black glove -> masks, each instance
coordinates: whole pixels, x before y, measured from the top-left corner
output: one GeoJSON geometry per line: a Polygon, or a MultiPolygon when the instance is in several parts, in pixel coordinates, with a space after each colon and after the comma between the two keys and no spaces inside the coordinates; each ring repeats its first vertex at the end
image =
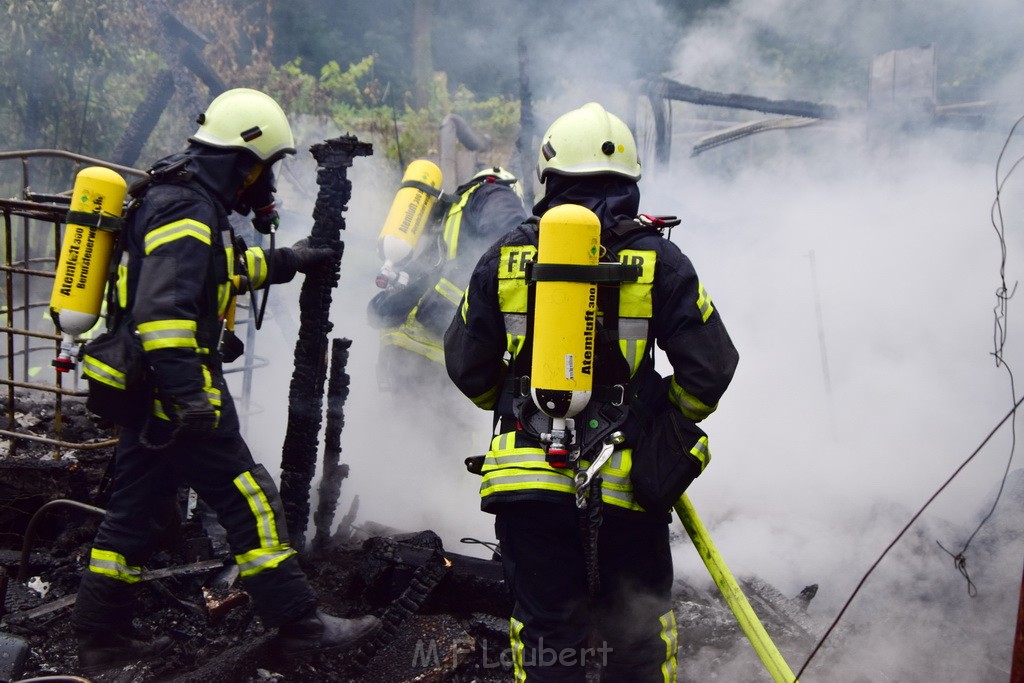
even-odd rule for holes
{"type": "Polygon", "coordinates": [[[292,245],[291,250],[294,260],[296,271],[306,274],[329,270],[335,266],[339,258],[337,252],[329,247],[309,247],[308,238],[304,238],[292,245]]]}
{"type": "Polygon", "coordinates": [[[205,390],[200,390],[184,395],[174,396],[174,404],[175,420],[179,426],[181,435],[203,435],[211,433],[218,425],[219,415],[207,397],[205,390]]]}

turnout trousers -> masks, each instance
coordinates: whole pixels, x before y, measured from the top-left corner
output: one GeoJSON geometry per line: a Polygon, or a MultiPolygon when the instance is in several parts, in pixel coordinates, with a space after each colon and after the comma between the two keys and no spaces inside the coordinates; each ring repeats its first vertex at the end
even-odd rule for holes
{"type": "Polygon", "coordinates": [[[515,599],[510,630],[511,655],[516,681],[584,683],[588,667],[600,667],[602,683],[671,683],[676,681],[676,627],[671,601],[673,573],[667,520],[642,513],[612,510],[606,504],[598,536],[600,591],[592,600],[589,594],[583,541],[577,509],[573,503],[532,502],[503,503],[495,506],[495,525],[506,581],[515,599]]]}
{"type": "Polygon", "coordinates": [[[276,485],[262,465],[257,465],[240,434],[237,413],[221,375],[213,380],[221,391],[222,401],[219,425],[210,435],[177,438],[164,448],[148,448],[141,440],[145,429],[146,441],[159,446],[170,438],[170,423],[154,417],[122,430],[115,456],[112,495],[94,541],[88,569],[84,572],[72,620],[75,629],[130,629],[135,589],[143,566],[161,543],[161,529],[165,529],[169,511],[174,512],[180,485],[189,485],[214,512],[227,534],[227,541],[239,568],[243,586],[250,595],[256,612],[270,628],[300,617],[315,609],[316,597],[299,565],[296,553],[289,545],[283,508],[276,485]]]}

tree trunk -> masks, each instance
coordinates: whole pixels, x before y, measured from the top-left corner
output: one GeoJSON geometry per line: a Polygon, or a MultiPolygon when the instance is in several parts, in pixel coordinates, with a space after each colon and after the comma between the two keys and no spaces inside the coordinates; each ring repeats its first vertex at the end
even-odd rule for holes
{"type": "Polygon", "coordinates": [[[413,55],[414,95],[414,106],[418,109],[426,108],[429,104],[433,81],[433,68],[431,40],[433,5],[433,0],[415,0],[414,8],[412,44],[413,55]]]}

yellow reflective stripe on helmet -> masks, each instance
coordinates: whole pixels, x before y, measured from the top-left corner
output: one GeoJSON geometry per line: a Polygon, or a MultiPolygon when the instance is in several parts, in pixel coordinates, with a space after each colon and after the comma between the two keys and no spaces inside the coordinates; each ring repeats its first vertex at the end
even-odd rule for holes
{"type": "Polygon", "coordinates": [[[711,454],[709,448],[707,436],[701,436],[695,445],[691,448],[690,453],[701,463],[701,473],[704,470],[711,460],[711,454]]]}
{"type": "Polygon", "coordinates": [[[702,322],[706,322],[712,314],[714,310],[711,299],[704,288],[702,283],[698,282],[698,297],[696,301],[696,304],[701,313],[702,318],[702,322]]]}
{"type": "Polygon", "coordinates": [[[282,562],[298,552],[286,544],[268,548],[257,548],[240,555],[235,556],[236,563],[239,568],[241,578],[250,577],[261,572],[278,566],[282,562]]]}
{"type": "Polygon", "coordinates": [[[123,555],[113,551],[100,549],[93,547],[90,554],[89,571],[94,573],[103,575],[128,584],[134,584],[141,580],[142,571],[141,567],[129,565],[123,555]]]}
{"type": "Polygon", "coordinates": [[[149,351],[164,348],[198,348],[196,338],[197,322],[192,320],[159,320],[139,324],[138,329],[144,350],[149,351]]]}
{"type": "Polygon", "coordinates": [[[250,282],[253,288],[260,288],[265,282],[267,277],[268,271],[266,256],[262,248],[256,247],[251,247],[246,250],[245,255],[246,265],[250,282]]]}
{"type": "Polygon", "coordinates": [[[181,238],[191,237],[197,239],[207,245],[211,245],[211,230],[207,225],[192,219],[182,219],[151,230],[146,235],[144,242],[144,251],[147,256],[160,246],[181,238]]]}
{"type": "Polygon", "coordinates": [[[661,629],[660,637],[665,646],[665,659],[661,667],[661,671],[664,683],[677,683],[677,667],[678,637],[674,611],[670,610],[660,617],[661,629]]]}
{"type": "Polygon", "coordinates": [[[87,354],[83,357],[82,366],[82,370],[83,374],[92,379],[117,389],[122,390],[126,389],[126,382],[124,373],[106,364],[87,354]]]}
{"type": "Polygon", "coordinates": [[[699,421],[709,416],[715,410],[717,406],[709,406],[705,404],[697,398],[680,387],[673,375],[669,385],[669,400],[688,418],[695,421],[699,421]]]}
{"type": "Polygon", "coordinates": [[[527,680],[523,662],[525,646],[521,637],[521,633],[524,627],[524,623],[519,621],[513,617],[510,620],[510,640],[511,652],[514,669],[514,679],[515,683],[522,683],[527,680]]]}
{"type": "Polygon", "coordinates": [[[435,286],[435,290],[444,298],[453,304],[457,305],[463,297],[464,291],[446,278],[441,278],[435,286]]]}

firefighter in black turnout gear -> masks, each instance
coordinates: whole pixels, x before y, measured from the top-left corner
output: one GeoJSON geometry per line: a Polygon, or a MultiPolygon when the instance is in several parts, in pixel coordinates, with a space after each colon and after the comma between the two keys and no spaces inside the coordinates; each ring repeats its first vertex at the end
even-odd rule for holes
{"type": "MultiPolygon", "coordinates": [[[[478,171],[451,195],[443,194],[435,210],[440,216],[423,237],[426,245],[409,266],[409,283],[403,286],[390,286],[372,299],[368,308],[369,323],[381,330],[378,378],[381,388],[404,394],[418,387],[434,395],[439,380],[445,384],[443,336],[461,300],[479,255],[498,238],[521,223],[527,217],[515,176],[501,167],[489,166],[478,171]]],[[[430,415],[436,414],[431,404],[430,415]]]]}
{"type": "MultiPolygon", "coordinates": [[[[588,666],[600,665],[602,680],[638,683],[676,680],[676,629],[670,594],[674,576],[669,541],[670,506],[642,485],[641,470],[675,453],[671,496],[677,498],[710,459],[706,436],[695,424],[715,410],[734,373],[739,358],[717,310],[688,258],[656,228],[665,221],[638,214],[640,166],[633,137],[626,124],[594,102],[560,116],[544,134],[537,168],[545,193],[532,210],[535,216],[505,236],[479,259],[459,311],[445,334],[445,359],[450,378],[478,407],[497,411],[501,425],[480,467],[482,510],[493,514],[506,580],[516,599],[509,632],[516,680],[584,682],[588,666]],[[538,280],[538,234],[545,229],[545,213],[564,204],[586,208],[600,220],[601,262],[590,271],[597,286],[598,321],[594,346],[594,385],[585,408],[575,418],[567,463],[553,457],[551,420],[530,401],[530,353],[534,347],[531,305],[538,280]],[[663,378],[654,369],[654,344],[664,351],[673,371],[663,378]]],[[[572,279],[566,267],[556,279],[572,279]]]]}
{"type": "Polygon", "coordinates": [[[184,151],[157,162],[126,222],[115,312],[140,336],[152,394],[124,417],[114,463],[112,492],[81,583],[72,620],[79,642],[79,663],[85,671],[95,671],[158,657],[173,644],[166,635],[148,641],[132,629],[134,597],[144,563],[156,549],[169,509],[173,516],[179,487],[187,484],[218,515],[245,588],[265,626],[279,628],[277,644],[284,654],[352,646],[380,624],[372,615],[344,620],[323,613],[288,540],[283,509],[276,485],[266,469],[256,464],[239,431],[239,421],[222,373],[219,344],[234,275],[244,274],[255,288],[288,281],[297,274],[335,267],[337,257],[333,249],[314,249],[302,244],[266,251],[234,241],[228,214],[255,212],[254,226],[263,233],[275,229],[273,165],[285,155],[296,152],[286,114],[274,100],[260,91],[234,88],[216,97],[197,121],[201,124],[184,151]]]}

